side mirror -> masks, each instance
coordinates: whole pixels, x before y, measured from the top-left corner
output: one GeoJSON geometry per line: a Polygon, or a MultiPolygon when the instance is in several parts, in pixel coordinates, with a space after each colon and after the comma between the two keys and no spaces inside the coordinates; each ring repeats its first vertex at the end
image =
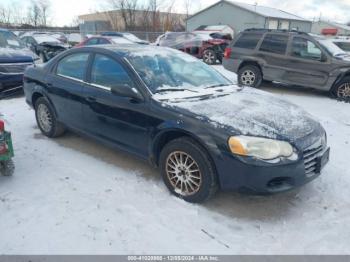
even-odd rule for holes
{"type": "Polygon", "coordinates": [[[143,99],[142,95],[140,94],[136,88],[132,87],[128,84],[119,84],[112,87],[111,86],[111,90],[112,94],[116,94],[114,95],[125,97],[136,100],[137,101],[142,101],[143,99]]]}
{"type": "Polygon", "coordinates": [[[327,62],[327,55],[323,53],[322,52],[321,58],[321,62],[327,62]]]}

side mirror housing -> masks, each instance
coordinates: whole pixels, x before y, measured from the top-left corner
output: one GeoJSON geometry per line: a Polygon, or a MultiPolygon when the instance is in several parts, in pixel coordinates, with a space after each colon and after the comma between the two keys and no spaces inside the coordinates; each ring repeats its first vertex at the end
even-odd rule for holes
{"type": "Polygon", "coordinates": [[[143,97],[138,91],[136,88],[132,87],[128,84],[119,84],[112,87],[111,86],[111,90],[112,94],[123,97],[125,97],[136,100],[137,101],[143,101],[143,97]]]}
{"type": "Polygon", "coordinates": [[[328,59],[326,54],[322,53],[321,58],[321,62],[327,62],[328,59]]]}

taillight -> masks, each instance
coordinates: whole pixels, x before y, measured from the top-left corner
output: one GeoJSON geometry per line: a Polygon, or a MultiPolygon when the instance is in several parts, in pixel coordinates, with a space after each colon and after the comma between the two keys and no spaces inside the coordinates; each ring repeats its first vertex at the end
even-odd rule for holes
{"type": "Polygon", "coordinates": [[[4,121],[0,119],[0,133],[4,132],[5,128],[5,122],[4,121]]]}
{"type": "Polygon", "coordinates": [[[0,154],[3,154],[7,152],[7,146],[5,142],[4,131],[5,125],[4,121],[0,119],[0,154]]]}
{"type": "Polygon", "coordinates": [[[224,57],[225,59],[229,59],[230,58],[232,53],[232,49],[230,48],[226,48],[224,53],[224,57]]]}

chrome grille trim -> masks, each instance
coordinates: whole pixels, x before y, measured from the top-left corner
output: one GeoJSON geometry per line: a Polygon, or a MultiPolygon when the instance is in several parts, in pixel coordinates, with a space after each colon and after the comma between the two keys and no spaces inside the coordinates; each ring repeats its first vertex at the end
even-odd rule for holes
{"type": "Polygon", "coordinates": [[[317,166],[317,156],[318,158],[323,151],[324,147],[323,143],[322,145],[322,140],[321,140],[316,143],[305,150],[304,149],[303,155],[305,170],[306,177],[307,176],[311,176],[314,174],[315,174],[317,166]]]}

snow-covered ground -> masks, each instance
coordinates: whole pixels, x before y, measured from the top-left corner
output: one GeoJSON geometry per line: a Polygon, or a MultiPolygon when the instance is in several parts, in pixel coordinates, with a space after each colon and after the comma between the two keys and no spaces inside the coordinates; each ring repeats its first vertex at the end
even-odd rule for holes
{"type": "MultiPolygon", "coordinates": [[[[250,196],[233,193],[220,193],[211,201],[203,205],[189,204],[170,195],[162,182],[158,172],[139,160],[120,152],[114,151],[91,140],[69,133],[61,138],[53,140],[43,137],[35,124],[34,112],[25,104],[23,97],[0,101],[0,111],[6,116],[8,128],[12,131],[16,155],[14,159],[16,170],[13,177],[0,177],[0,254],[182,254],[186,253],[199,254],[350,254],[350,170],[349,166],[350,144],[350,105],[333,100],[320,93],[272,85],[264,89],[303,107],[321,121],[327,131],[332,152],[331,160],[320,178],[296,191],[267,197],[250,196]]],[[[218,70],[231,78],[236,77],[218,66],[218,70]]]]}

